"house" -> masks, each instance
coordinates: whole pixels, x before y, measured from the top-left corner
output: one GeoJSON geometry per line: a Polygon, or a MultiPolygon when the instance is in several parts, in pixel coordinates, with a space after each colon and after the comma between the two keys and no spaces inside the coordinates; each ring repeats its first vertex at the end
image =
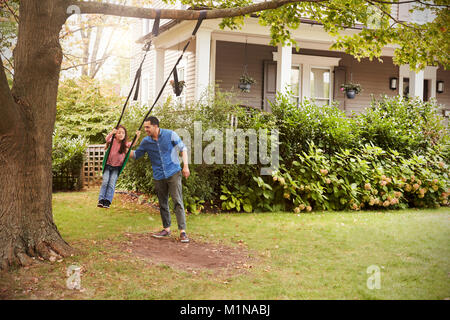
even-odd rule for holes
{"type": "MultiPolygon", "coordinates": [[[[299,51],[289,46],[271,46],[269,28],[258,24],[257,18],[246,18],[244,27],[240,30],[219,29],[220,19],[204,21],[188,48],[178,67],[179,80],[184,80],[187,84],[181,96],[177,98],[182,102],[193,102],[201,99],[207,87],[215,84],[223,90],[231,90],[236,92],[236,98],[241,104],[268,111],[276,93],[291,90],[294,100],[299,102],[306,98],[314,98],[318,103],[329,104],[334,100],[339,102],[339,108],[350,114],[354,112],[362,112],[369,106],[372,97],[401,95],[416,96],[426,100],[433,98],[446,109],[450,109],[450,89],[436,90],[450,84],[450,72],[441,67],[427,67],[422,71],[416,73],[410,70],[409,66],[394,66],[392,59],[394,48],[390,47],[383,48],[382,62],[365,59],[358,61],[348,54],[328,50],[334,39],[324,31],[322,26],[314,21],[304,20],[297,30],[292,30],[292,34],[300,47],[299,51]],[[353,99],[348,99],[340,89],[340,85],[350,81],[361,84],[363,91],[353,99]],[[250,92],[242,92],[238,87],[239,79],[245,69],[256,82],[252,86],[250,92]]],[[[153,39],[153,45],[143,68],[140,98],[141,103],[149,103],[153,101],[180,54],[182,49],[190,37],[196,21],[162,21],[159,36],[153,39]]],[[[133,77],[143,55],[142,46],[150,36],[153,20],[142,19],[133,25],[133,36],[136,41],[132,47],[134,57],[131,67],[133,77]]],[[[410,19],[407,5],[394,8],[393,15],[405,20],[410,19]]],[[[182,4],[170,5],[158,0],[152,2],[155,8],[169,8],[186,9],[182,4]]],[[[163,98],[174,93],[169,84],[164,91],[163,98]]],[[[354,34],[359,29],[346,29],[343,34],[354,34]]],[[[411,17],[417,20],[424,17],[411,17]]]]}

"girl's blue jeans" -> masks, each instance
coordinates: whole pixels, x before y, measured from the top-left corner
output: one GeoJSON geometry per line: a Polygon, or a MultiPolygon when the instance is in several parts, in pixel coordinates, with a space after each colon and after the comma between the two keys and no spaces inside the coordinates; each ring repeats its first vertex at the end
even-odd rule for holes
{"type": "Polygon", "coordinates": [[[105,170],[103,174],[102,186],[101,187],[98,201],[106,199],[107,200],[111,203],[113,199],[115,190],[115,186],[118,178],[119,172],[119,168],[117,167],[113,167],[109,165],[106,165],[105,170]]]}

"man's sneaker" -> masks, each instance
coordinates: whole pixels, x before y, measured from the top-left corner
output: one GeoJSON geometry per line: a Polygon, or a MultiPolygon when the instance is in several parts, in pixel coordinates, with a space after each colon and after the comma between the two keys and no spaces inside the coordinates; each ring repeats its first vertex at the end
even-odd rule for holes
{"type": "Polygon", "coordinates": [[[169,230],[169,232],[165,230],[163,230],[159,232],[151,235],[154,237],[157,238],[169,238],[169,237],[171,233],[169,230]]]}
{"type": "Polygon", "coordinates": [[[103,200],[99,200],[97,206],[97,207],[101,208],[105,207],[104,206],[103,200]]]}
{"type": "Polygon", "coordinates": [[[184,243],[188,243],[190,241],[185,232],[182,232],[180,235],[180,242],[184,243]]]}
{"type": "Polygon", "coordinates": [[[110,207],[111,202],[110,201],[105,199],[103,202],[103,208],[109,209],[110,207]]]}

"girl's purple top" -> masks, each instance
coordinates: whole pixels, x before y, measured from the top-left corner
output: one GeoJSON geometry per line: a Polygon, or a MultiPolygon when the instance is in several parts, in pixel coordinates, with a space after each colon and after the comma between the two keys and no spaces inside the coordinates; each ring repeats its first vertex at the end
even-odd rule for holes
{"type": "MultiPolygon", "coordinates": [[[[124,154],[119,153],[120,147],[120,142],[117,141],[117,139],[114,139],[110,152],[107,164],[111,166],[121,166],[125,158],[127,152],[131,145],[131,141],[126,143],[127,148],[124,154]]],[[[111,133],[105,138],[108,143],[111,141],[112,137],[112,133],[111,133]]]]}

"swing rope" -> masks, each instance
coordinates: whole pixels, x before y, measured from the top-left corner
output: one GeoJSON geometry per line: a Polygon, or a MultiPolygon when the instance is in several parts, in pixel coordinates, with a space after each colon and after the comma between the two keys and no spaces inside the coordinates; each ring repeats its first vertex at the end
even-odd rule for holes
{"type": "MultiPolygon", "coordinates": [[[[184,47],[180,56],[166,79],[161,88],[154,102],[141,123],[138,130],[140,131],[145,121],[155,106],[162,94],[172,74],[174,74],[174,79],[175,91],[177,96],[181,95],[180,85],[178,80],[177,67],[181,60],[191,41],[195,36],[202,23],[206,16],[206,10],[201,10],[197,23],[192,33],[192,35],[184,47]]],[[[143,65],[148,52],[150,49],[152,39],[158,36],[159,32],[160,17],[161,13],[160,9],[156,9],[156,17],[152,31],[152,37],[148,43],[144,47],[145,53],[140,65],[136,73],[134,81],[122,110],[122,112],[116,127],[118,129],[130,97],[136,85],[135,94],[133,98],[134,101],[138,100],[138,96],[143,65]]],[[[137,135],[134,135],[131,145],[128,151],[120,169],[119,174],[120,175],[128,161],[131,152],[131,148],[137,139],[137,135]]],[[[113,134],[110,145],[103,159],[103,172],[104,172],[114,140],[116,134],[113,134]]]]}

